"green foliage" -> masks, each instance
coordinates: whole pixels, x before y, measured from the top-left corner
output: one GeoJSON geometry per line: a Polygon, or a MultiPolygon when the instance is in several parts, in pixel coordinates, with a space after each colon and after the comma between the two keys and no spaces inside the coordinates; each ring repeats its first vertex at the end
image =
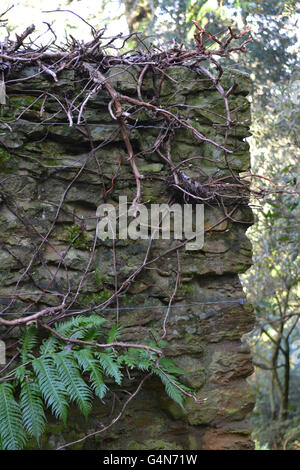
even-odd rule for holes
{"type": "MultiPolygon", "coordinates": [[[[264,98],[264,106],[255,103],[253,110],[253,136],[250,141],[253,160],[253,173],[258,174],[265,178],[263,186],[270,190],[270,195],[263,201],[261,209],[257,213],[255,226],[248,231],[254,248],[254,266],[242,277],[250,300],[255,308],[257,320],[256,327],[249,339],[257,369],[252,381],[257,393],[257,405],[252,418],[254,425],[254,437],[262,445],[267,444],[269,448],[282,448],[292,426],[290,418],[294,416],[299,419],[298,395],[299,385],[299,365],[297,359],[297,341],[299,337],[299,280],[300,270],[299,233],[297,229],[300,213],[298,186],[299,182],[298,155],[298,138],[300,127],[298,100],[299,100],[299,81],[296,74],[285,84],[273,85],[270,96],[264,98]],[[289,190],[276,192],[277,187],[289,190]]],[[[262,187],[258,180],[257,187],[262,187]]]]}
{"type": "Polygon", "coordinates": [[[83,379],[82,379],[78,365],[73,358],[69,351],[64,351],[60,353],[53,356],[57,369],[59,375],[62,382],[65,386],[68,395],[72,402],[75,402],[79,408],[86,418],[91,410],[91,402],[92,394],[90,389],[83,379]]]}
{"type": "Polygon", "coordinates": [[[107,343],[111,343],[115,341],[119,338],[120,338],[121,332],[121,328],[117,323],[109,332],[107,338],[107,343]]]}
{"type": "MultiPolygon", "coordinates": [[[[68,414],[69,403],[75,404],[86,419],[92,408],[93,400],[96,396],[103,402],[109,390],[109,384],[122,385],[125,368],[138,372],[152,372],[160,378],[168,395],[182,407],[185,387],[181,385],[175,375],[184,373],[172,360],[163,357],[157,364],[158,356],[154,353],[142,348],[121,348],[108,346],[100,349],[95,345],[101,335],[103,339],[102,325],[106,321],[98,315],[92,314],[88,316],[78,315],[56,325],[55,330],[62,338],[52,334],[41,341],[36,327],[32,325],[26,327],[24,334],[20,341],[21,346],[20,353],[21,363],[13,372],[13,381],[0,383],[0,448],[12,450],[22,449],[29,438],[34,438],[38,443],[45,429],[45,412],[46,408],[58,419],[66,423],[68,414]],[[67,339],[92,342],[94,345],[69,343],[67,339]]],[[[115,325],[106,336],[106,344],[117,343],[121,333],[120,325],[115,325]]],[[[156,348],[166,345],[163,341],[147,345],[156,348]]]]}
{"type": "Polygon", "coordinates": [[[21,359],[22,363],[25,363],[28,359],[32,359],[32,351],[36,345],[38,341],[37,331],[34,325],[32,323],[26,330],[25,334],[21,340],[20,342],[22,346],[21,353],[21,359]]]}
{"type": "Polygon", "coordinates": [[[255,450],[271,450],[268,448],[268,444],[260,444],[259,441],[255,440],[254,439],[255,446],[255,450]]]}
{"type": "Polygon", "coordinates": [[[121,384],[122,380],[122,374],[120,366],[116,360],[115,355],[115,354],[111,352],[107,353],[100,353],[96,352],[95,354],[100,363],[101,366],[103,370],[106,375],[114,378],[115,382],[119,385],[121,384]]]}
{"type": "Polygon", "coordinates": [[[175,376],[174,376],[170,374],[166,374],[161,370],[157,369],[154,365],[152,369],[155,374],[160,378],[165,387],[166,392],[172,400],[173,400],[180,405],[180,406],[184,411],[183,401],[183,397],[182,392],[178,387],[179,385],[181,389],[185,388],[181,385],[181,387],[175,376]]]}
{"type": "Polygon", "coordinates": [[[20,450],[26,442],[25,432],[23,427],[22,414],[19,406],[14,398],[12,385],[7,383],[0,383],[0,432],[3,449],[10,450],[20,450]]]}
{"type": "Polygon", "coordinates": [[[129,353],[125,355],[121,355],[119,358],[119,362],[128,365],[129,368],[132,369],[136,367],[142,371],[148,371],[151,365],[152,361],[150,356],[146,350],[141,350],[133,348],[129,348],[128,352],[129,353]]]}
{"type": "Polygon", "coordinates": [[[254,426],[253,438],[255,443],[255,450],[271,450],[275,449],[294,450],[300,450],[300,440],[299,411],[294,411],[288,419],[277,421],[279,420],[267,421],[264,415],[259,415],[256,411],[252,419],[254,426]]]}
{"type": "Polygon", "coordinates": [[[94,357],[91,350],[86,349],[82,349],[74,352],[74,355],[83,372],[85,373],[89,373],[90,379],[91,388],[92,388],[96,396],[102,401],[108,390],[108,388],[104,382],[103,378],[102,369],[98,361],[94,357]]]}
{"type": "MultiPolygon", "coordinates": [[[[264,92],[259,97],[261,104],[269,94],[274,82],[278,83],[289,76],[291,70],[297,66],[297,54],[293,50],[297,41],[296,31],[298,27],[299,2],[295,0],[253,0],[155,0],[139,0],[134,2],[130,0],[121,0],[125,7],[125,15],[130,31],[143,31],[148,35],[152,35],[151,40],[160,45],[174,41],[193,47],[193,36],[196,30],[191,21],[196,20],[200,25],[221,39],[227,25],[240,30],[247,26],[253,29],[254,41],[247,45],[248,53],[238,57],[238,69],[243,69],[252,74],[253,79],[253,93],[257,92],[258,85],[264,88],[264,92]]],[[[234,63],[235,58],[228,59],[234,63]]]]}
{"type": "Polygon", "coordinates": [[[0,150],[0,167],[1,171],[4,171],[6,168],[6,166],[9,161],[11,157],[9,153],[5,150],[2,147],[0,150]]]}
{"type": "Polygon", "coordinates": [[[104,302],[109,299],[112,295],[113,291],[106,288],[102,288],[98,293],[93,293],[85,294],[85,295],[82,301],[84,304],[89,305],[93,304],[98,305],[104,302]]]}
{"type": "Polygon", "coordinates": [[[45,416],[43,402],[41,393],[39,385],[25,378],[21,383],[20,402],[21,410],[22,408],[23,422],[24,426],[29,435],[33,437],[38,441],[40,437],[44,430],[46,417],[45,416]]]}
{"type": "Polygon", "coordinates": [[[69,234],[69,239],[70,243],[74,245],[75,248],[87,249],[87,235],[84,231],[82,227],[79,225],[73,225],[69,227],[68,226],[67,230],[69,234]]]}
{"type": "Polygon", "coordinates": [[[66,422],[68,406],[67,393],[65,386],[60,379],[59,375],[54,362],[55,355],[42,356],[34,360],[32,364],[33,368],[38,380],[39,387],[46,405],[50,407],[53,414],[58,418],[66,422]]]}

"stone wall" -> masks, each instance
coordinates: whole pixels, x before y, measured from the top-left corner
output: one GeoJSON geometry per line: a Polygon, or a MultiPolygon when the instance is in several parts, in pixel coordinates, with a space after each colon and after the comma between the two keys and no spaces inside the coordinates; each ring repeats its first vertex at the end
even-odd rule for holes
{"type": "MultiPolygon", "coordinates": [[[[107,109],[110,99],[104,88],[91,96],[83,111],[82,124],[70,126],[64,111],[89,80],[87,76],[71,70],[62,72],[56,84],[50,76],[37,74],[37,69],[27,67],[8,77],[6,85],[7,103],[1,107],[0,142],[1,195],[0,216],[0,267],[1,303],[8,313],[59,305],[61,294],[69,290],[71,299],[80,285],[79,294],[72,308],[83,308],[106,301],[122,283],[142,264],[148,244],[145,240],[116,240],[115,262],[111,242],[98,239],[94,250],[97,206],[104,201],[117,205],[119,196],[126,195],[131,202],[136,192],[135,181],[117,121],[113,120],[107,109]],[[43,237],[50,230],[48,242],[43,243],[43,237]]],[[[169,300],[173,293],[179,268],[180,282],[168,317],[165,354],[173,359],[186,373],[178,379],[195,390],[199,403],[187,398],[185,412],[166,395],[159,381],[154,378],[149,379],[137,397],[130,403],[121,420],[106,432],[81,444],[89,449],[252,449],[250,429],[247,418],[254,405],[253,392],[245,379],[253,372],[250,350],[240,339],[253,327],[253,308],[247,304],[238,275],[251,266],[251,245],[244,232],[252,222],[252,212],[246,204],[238,205],[231,217],[224,217],[233,207],[228,198],[226,207],[214,202],[205,204],[205,226],[207,230],[203,249],[196,251],[179,250],[180,264],[175,250],[170,251],[140,272],[119,297],[119,316],[123,341],[141,343],[162,335],[162,326],[169,300]]],[[[222,87],[229,88],[235,79],[238,84],[229,99],[233,124],[226,139],[226,147],[234,152],[225,158],[221,149],[197,138],[188,129],[178,125],[173,126],[164,148],[170,152],[174,166],[190,158],[180,169],[195,182],[217,181],[231,182],[251,166],[248,145],[245,141],[249,128],[248,75],[227,68],[221,80],[222,87]]],[[[206,137],[224,145],[224,100],[208,78],[183,67],[169,67],[164,76],[147,71],[140,90],[143,98],[177,113],[206,137]]],[[[139,170],[143,174],[141,203],[166,203],[170,196],[166,182],[170,176],[169,166],[158,152],[149,151],[166,123],[159,115],[129,107],[128,130],[139,170]]],[[[112,408],[109,398],[105,404],[96,403],[87,424],[74,409],[66,427],[50,419],[42,447],[55,448],[59,444],[73,440],[100,426],[102,417],[112,408]]],[[[140,69],[113,67],[107,74],[112,84],[119,92],[135,97],[140,69]]],[[[175,246],[176,240],[154,240],[150,252],[150,260],[175,246]]],[[[106,317],[108,328],[116,322],[116,304],[112,303],[101,315],[106,317]]],[[[16,328],[4,334],[13,342],[20,332],[16,328]]],[[[126,378],[123,388],[134,390],[135,381],[126,378]]],[[[73,103],[80,106],[82,98],[73,103]]]]}

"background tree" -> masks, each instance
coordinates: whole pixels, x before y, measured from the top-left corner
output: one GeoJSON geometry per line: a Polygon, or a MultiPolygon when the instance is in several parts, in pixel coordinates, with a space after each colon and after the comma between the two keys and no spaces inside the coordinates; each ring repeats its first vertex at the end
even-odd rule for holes
{"type": "Polygon", "coordinates": [[[289,185],[289,194],[278,193],[271,194],[266,200],[261,210],[257,211],[256,223],[249,233],[254,245],[254,266],[242,279],[256,311],[257,317],[256,329],[249,338],[257,368],[254,380],[257,391],[258,402],[254,416],[256,437],[274,447],[282,445],[292,430],[299,436],[300,429],[295,426],[299,412],[297,405],[297,389],[299,385],[299,378],[297,350],[299,334],[299,258],[299,172],[296,161],[299,157],[298,142],[300,115],[297,107],[300,82],[291,78],[287,84],[273,87],[267,106],[255,109],[254,117],[252,144],[253,172],[271,179],[266,183],[271,190],[274,185],[278,187],[289,185]]]}

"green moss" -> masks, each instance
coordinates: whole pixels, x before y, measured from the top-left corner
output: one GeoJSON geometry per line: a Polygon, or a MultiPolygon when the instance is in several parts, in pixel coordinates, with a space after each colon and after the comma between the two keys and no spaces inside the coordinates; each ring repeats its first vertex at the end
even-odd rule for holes
{"type": "Polygon", "coordinates": [[[0,171],[4,172],[5,173],[12,173],[14,170],[15,169],[11,167],[11,165],[8,166],[8,164],[12,157],[5,149],[1,148],[0,149],[0,171]]]}
{"type": "Polygon", "coordinates": [[[151,439],[145,441],[141,443],[134,441],[130,441],[128,445],[127,450],[183,450],[183,447],[173,442],[162,440],[151,440],[151,439]]]}
{"type": "Polygon", "coordinates": [[[58,436],[68,428],[62,421],[58,421],[55,423],[47,424],[44,432],[41,437],[41,441],[39,443],[33,438],[29,439],[25,446],[25,450],[35,450],[40,449],[47,450],[51,450],[55,449],[53,437],[58,436]]]}
{"type": "Polygon", "coordinates": [[[183,419],[185,416],[185,412],[180,406],[180,405],[175,402],[170,398],[167,396],[163,395],[160,399],[160,405],[162,409],[166,412],[168,416],[175,420],[183,419]]]}
{"type": "Polygon", "coordinates": [[[63,432],[68,427],[63,422],[59,421],[55,422],[57,423],[52,423],[47,425],[44,434],[50,434],[52,435],[57,436],[63,432]]]}
{"type": "Polygon", "coordinates": [[[133,305],[134,303],[134,296],[130,296],[125,294],[126,295],[122,296],[122,299],[127,306],[133,305]]]}
{"type": "Polygon", "coordinates": [[[189,445],[189,450],[198,450],[199,448],[198,441],[197,443],[197,439],[194,434],[190,434],[188,435],[189,445]]]}
{"type": "MultiPolygon", "coordinates": [[[[103,286],[114,284],[114,282],[109,275],[105,275],[101,276],[101,270],[98,268],[96,268],[93,274],[93,276],[96,286],[103,289],[106,288],[103,286]]],[[[103,264],[102,267],[103,269],[103,264]]]]}
{"type": "Polygon", "coordinates": [[[87,305],[93,304],[97,305],[107,300],[113,295],[113,291],[105,288],[98,293],[95,293],[87,294],[83,297],[82,302],[87,305]]]}
{"type": "Polygon", "coordinates": [[[7,117],[2,119],[7,121],[14,120],[22,113],[22,119],[26,119],[29,118],[29,120],[33,119],[39,121],[41,118],[40,114],[40,110],[42,105],[42,99],[37,100],[37,97],[30,96],[26,96],[22,95],[23,96],[10,96],[6,112],[7,117]]]}
{"type": "Polygon", "coordinates": [[[15,117],[4,117],[1,111],[0,115],[1,121],[6,122],[14,121],[15,119],[15,117]]]}
{"type": "Polygon", "coordinates": [[[185,284],[180,286],[180,290],[182,293],[191,294],[194,292],[194,285],[189,284],[185,284]]]}
{"type": "Polygon", "coordinates": [[[23,96],[11,96],[10,99],[10,103],[14,104],[16,106],[25,106],[23,105],[29,106],[35,102],[36,101],[36,97],[21,95],[23,96]]]}
{"type": "Polygon", "coordinates": [[[87,235],[84,231],[82,227],[79,225],[73,225],[69,227],[68,226],[67,230],[69,234],[69,242],[72,243],[75,248],[87,249],[88,248],[87,241],[87,235]]]}
{"type": "Polygon", "coordinates": [[[94,272],[94,279],[97,286],[99,287],[103,285],[103,282],[99,275],[100,271],[99,268],[96,268],[94,272]]]}
{"type": "Polygon", "coordinates": [[[44,161],[46,157],[51,162],[55,161],[53,156],[63,156],[65,153],[65,148],[56,142],[52,142],[51,140],[47,139],[46,141],[38,142],[33,142],[27,143],[24,147],[24,149],[29,151],[31,155],[32,151],[35,155],[35,158],[40,159],[44,161]]]}
{"type": "Polygon", "coordinates": [[[9,153],[5,150],[4,149],[0,149],[0,166],[1,168],[5,168],[6,164],[10,159],[11,157],[9,153]]]}

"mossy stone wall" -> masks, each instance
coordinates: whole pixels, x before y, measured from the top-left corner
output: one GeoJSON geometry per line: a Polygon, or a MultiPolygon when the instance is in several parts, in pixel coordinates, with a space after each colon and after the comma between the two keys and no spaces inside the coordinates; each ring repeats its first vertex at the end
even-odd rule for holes
{"type": "MultiPolygon", "coordinates": [[[[97,206],[105,201],[117,205],[119,196],[135,197],[135,181],[117,122],[112,119],[107,109],[110,98],[104,88],[91,97],[84,110],[82,124],[70,126],[61,105],[67,106],[82,89],[88,78],[70,69],[60,74],[58,83],[53,83],[51,76],[38,75],[35,67],[27,67],[7,78],[7,104],[1,106],[0,139],[1,200],[0,207],[0,283],[2,308],[9,305],[8,311],[19,312],[32,303],[35,309],[58,305],[59,295],[69,289],[75,294],[82,276],[86,272],[76,304],[82,306],[97,305],[114,294],[116,274],[119,286],[143,261],[148,242],[143,240],[116,240],[116,272],[114,268],[112,242],[97,240],[94,257],[90,260],[95,234],[97,206]],[[27,272],[18,283],[36,248],[51,227],[64,191],[65,197],[57,221],[50,235],[27,272]],[[16,290],[23,293],[12,304],[9,298],[16,290]],[[48,289],[35,306],[37,292],[48,289]],[[85,170],[78,173],[83,164],[85,170]]],[[[203,249],[196,251],[180,250],[181,279],[168,320],[165,352],[186,372],[179,380],[195,390],[201,404],[187,398],[185,413],[168,398],[158,380],[151,378],[126,410],[121,420],[106,432],[81,444],[86,449],[252,449],[248,417],[254,405],[254,395],[246,379],[253,371],[250,350],[240,338],[252,329],[254,320],[252,306],[239,300],[245,298],[239,278],[251,265],[251,245],[245,234],[247,227],[253,223],[251,210],[246,205],[236,208],[233,220],[224,218],[224,209],[217,205],[205,204],[205,227],[215,226],[206,235],[203,249]]],[[[171,131],[170,152],[174,165],[197,155],[182,167],[186,175],[199,182],[238,175],[250,169],[249,145],[244,139],[249,136],[250,106],[247,97],[249,76],[227,68],[220,82],[228,89],[235,79],[239,85],[229,99],[232,116],[236,123],[229,132],[226,144],[233,152],[226,161],[221,150],[197,139],[185,128],[178,126],[171,131]]],[[[208,79],[183,67],[169,67],[163,79],[149,70],[143,80],[141,91],[143,98],[179,114],[205,136],[224,145],[224,101],[208,79]]],[[[172,251],[151,265],[152,269],[144,269],[119,298],[120,322],[123,328],[122,340],[135,343],[148,341],[154,331],[160,337],[166,307],[174,288],[178,268],[176,252],[172,251]]],[[[167,179],[170,175],[169,167],[157,152],[147,152],[153,145],[164,122],[159,116],[150,115],[142,108],[127,120],[129,134],[136,156],[137,167],[144,176],[142,183],[142,202],[168,202],[167,179]]],[[[55,448],[60,444],[79,438],[100,426],[111,405],[109,398],[106,403],[96,403],[88,423],[74,410],[66,426],[50,421],[42,444],[43,448],[55,448]]],[[[121,93],[135,96],[140,69],[113,67],[107,74],[113,86],[121,93]]],[[[151,249],[151,259],[174,245],[174,240],[155,240],[151,249]]],[[[115,312],[113,308],[101,314],[108,319],[107,328],[115,323],[115,312]]],[[[127,378],[122,388],[133,390],[135,381],[127,378]]],[[[10,337],[18,337],[19,331],[14,329],[10,337]]]]}

